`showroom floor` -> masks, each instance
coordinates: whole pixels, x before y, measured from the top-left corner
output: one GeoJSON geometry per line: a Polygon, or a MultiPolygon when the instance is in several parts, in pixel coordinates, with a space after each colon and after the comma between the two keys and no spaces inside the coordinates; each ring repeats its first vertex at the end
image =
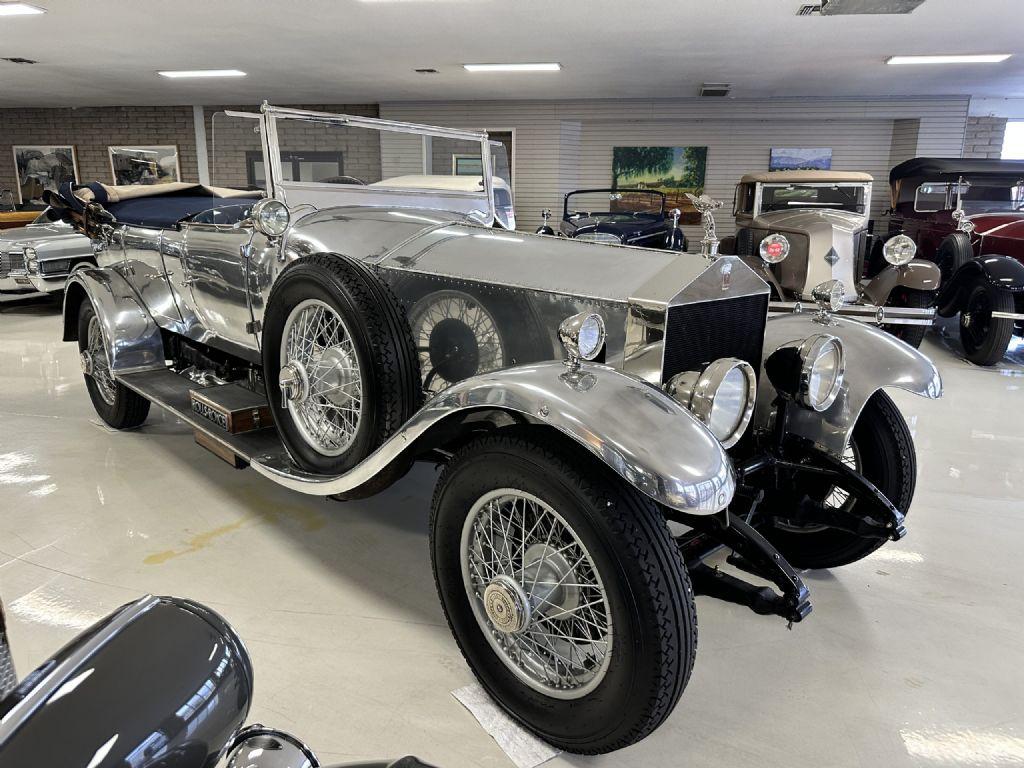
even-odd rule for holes
{"type": "MultiPolygon", "coordinates": [[[[341,504],[288,492],[249,471],[235,471],[193,443],[191,430],[154,409],[144,428],[122,435],[99,425],[83,385],[74,345],[61,343],[58,305],[35,298],[0,303],[0,592],[6,602],[16,663],[22,675],[99,617],[144,593],[184,595],[216,608],[237,628],[255,659],[256,695],[250,718],[296,732],[329,761],[414,754],[439,766],[510,766],[503,753],[449,692],[472,681],[445,623],[434,589],[426,547],[426,513],[435,470],[423,464],[389,491],[371,500],[341,504]]],[[[744,609],[699,597],[700,645],[692,683],[666,726],[627,751],[596,759],[567,756],[549,763],[583,766],[872,766],[1003,766],[1024,764],[1024,604],[1020,546],[1024,536],[1024,346],[992,370],[967,365],[936,332],[924,344],[945,379],[945,398],[934,402],[896,393],[915,433],[921,471],[907,538],[846,569],[807,575],[815,613],[790,632],[781,620],[758,617],[744,609]]]]}

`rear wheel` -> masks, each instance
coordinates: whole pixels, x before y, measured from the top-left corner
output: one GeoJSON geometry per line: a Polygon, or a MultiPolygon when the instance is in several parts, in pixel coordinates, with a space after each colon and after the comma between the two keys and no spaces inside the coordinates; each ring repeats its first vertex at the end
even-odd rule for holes
{"type": "MultiPolygon", "coordinates": [[[[884,392],[878,391],[871,397],[860,414],[843,460],[873,484],[906,516],[916,487],[916,455],[910,431],[898,408],[884,392]]],[[[881,547],[888,539],[866,537],[821,525],[794,525],[786,520],[786,511],[800,503],[802,494],[773,491],[767,494],[758,511],[766,520],[759,528],[764,535],[794,567],[811,569],[839,567],[861,559],[881,547]]],[[[857,513],[856,506],[861,502],[844,489],[833,485],[821,484],[820,488],[805,487],[800,489],[813,499],[826,505],[857,513]]]]}
{"type": "Polygon", "coordinates": [[[467,661],[488,692],[514,717],[554,745],[572,752],[601,753],[627,746],[652,732],[671,712],[690,676],[696,647],[696,627],[692,588],[680,553],[656,504],[614,476],[565,438],[549,433],[513,429],[469,443],[452,459],[439,481],[434,498],[431,523],[431,552],[438,591],[452,631],[467,661]]]}
{"type": "Polygon", "coordinates": [[[980,279],[968,288],[966,303],[960,313],[960,335],[966,358],[979,365],[988,366],[1002,360],[1014,331],[1014,320],[1006,318],[993,318],[992,313],[997,311],[1011,313],[1015,311],[1014,301],[1011,294],[980,279]]]}
{"type": "Polygon", "coordinates": [[[970,235],[960,230],[947,235],[941,242],[936,252],[936,262],[940,269],[942,284],[946,283],[964,264],[974,256],[970,235]]]}
{"type": "Polygon", "coordinates": [[[99,415],[107,424],[116,429],[127,429],[139,426],[146,420],[150,407],[150,402],[116,380],[111,373],[102,327],[91,303],[85,299],[79,308],[78,337],[81,364],[87,389],[95,409],[99,415]]]}
{"type": "MultiPolygon", "coordinates": [[[[887,306],[926,309],[934,303],[934,292],[902,288],[895,291],[890,296],[887,306]]],[[[915,348],[919,348],[930,325],[890,324],[883,324],[881,328],[915,348]]]]}

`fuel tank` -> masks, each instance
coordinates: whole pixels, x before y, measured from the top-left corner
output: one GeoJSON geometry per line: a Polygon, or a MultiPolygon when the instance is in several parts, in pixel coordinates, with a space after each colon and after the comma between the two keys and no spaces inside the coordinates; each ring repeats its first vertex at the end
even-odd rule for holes
{"type": "Polygon", "coordinates": [[[219,615],[196,603],[177,598],[147,597],[122,607],[84,632],[30,674],[0,703],[0,768],[24,768],[28,766],[130,766],[134,768],[210,768],[248,713],[253,685],[251,660],[237,635],[219,615]]]}

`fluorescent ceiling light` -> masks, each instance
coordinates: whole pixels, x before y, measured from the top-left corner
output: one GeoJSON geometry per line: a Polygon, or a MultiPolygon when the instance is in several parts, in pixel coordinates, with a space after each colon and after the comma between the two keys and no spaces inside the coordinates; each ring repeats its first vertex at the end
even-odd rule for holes
{"type": "Polygon", "coordinates": [[[560,63],[523,63],[521,64],[464,64],[464,69],[470,72],[514,72],[537,71],[559,71],[561,67],[560,63]]]}
{"type": "Polygon", "coordinates": [[[184,70],[158,71],[159,75],[169,78],[193,78],[216,77],[241,77],[246,76],[245,72],[235,69],[223,69],[221,70],[184,70]]]}
{"type": "Polygon", "coordinates": [[[0,2],[0,16],[36,15],[46,13],[45,9],[24,3],[18,2],[0,2]]]}
{"type": "Polygon", "coordinates": [[[917,64],[948,64],[971,63],[998,63],[1009,59],[1012,54],[981,54],[977,55],[922,55],[892,56],[887,59],[886,63],[892,65],[917,64]]]}

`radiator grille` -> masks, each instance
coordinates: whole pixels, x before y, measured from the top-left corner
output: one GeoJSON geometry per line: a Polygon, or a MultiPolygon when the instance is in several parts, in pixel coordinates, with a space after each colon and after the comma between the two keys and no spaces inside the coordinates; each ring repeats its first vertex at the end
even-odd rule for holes
{"type": "Polygon", "coordinates": [[[765,328],[768,299],[766,294],[754,295],[687,304],[670,308],[667,313],[663,371],[663,382],[680,372],[700,369],[714,360],[725,357],[734,357],[747,361],[759,373],[765,328]]]}
{"type": "Polygon", "coordinates": [[[0,253],[0,278],[8,277],[13,272],[25,273],[25,259],[23,253],[0,253]]]}

